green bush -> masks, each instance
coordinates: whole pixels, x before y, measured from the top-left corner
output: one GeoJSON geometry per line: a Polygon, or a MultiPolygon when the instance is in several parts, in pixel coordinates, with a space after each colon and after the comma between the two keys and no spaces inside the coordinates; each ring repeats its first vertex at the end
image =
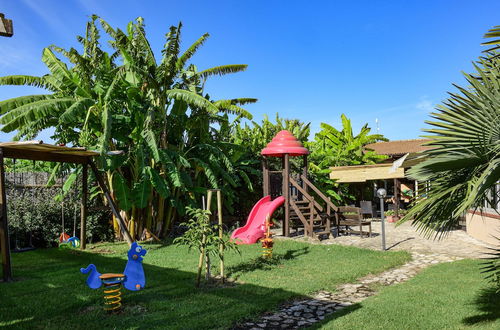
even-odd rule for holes
{"type": "MultiPolygon", "coordinates": [[[[75,218],[76,220],[76,236],[80,237],[80,196],[73,192],[66,195],[63,208],[62,203],[55,198],[60,192],[60,188],[52,187],[20,188],[7,185],[7,192],[9,229],[12,248],[21,248],[30,246],[41,247],[55,246],[62,230],[62,216],[64,212],[65,226],[65,232],[72,237],[75,218]]],[[[110,226],[111,212],[100,206],[97,198],[88,203],[87,232],[87,242],[108,241],[113,239],[112,226],[110,226]]]]}

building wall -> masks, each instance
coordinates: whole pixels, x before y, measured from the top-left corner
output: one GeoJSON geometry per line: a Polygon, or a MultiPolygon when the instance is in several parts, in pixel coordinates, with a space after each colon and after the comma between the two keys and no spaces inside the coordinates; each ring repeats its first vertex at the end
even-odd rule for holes
{"type": "Polygon", "coordinates": [[[500,215],[495,213],[495,211],[489,212],[473,211],[469,211],[466,215],[466,230],[469,235],[477,239],[489,244],[495,245],[499,245],[500,241],[500,215]],[[498,239],[494,238],[498,236],[498,239]]]}

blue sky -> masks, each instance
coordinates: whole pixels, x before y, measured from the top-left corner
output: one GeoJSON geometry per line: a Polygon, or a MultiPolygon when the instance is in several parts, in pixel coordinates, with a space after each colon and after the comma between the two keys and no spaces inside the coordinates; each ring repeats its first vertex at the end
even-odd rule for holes
{"type": "MultiPolygon", "coordinates": [[[[0,38],[0,75],[21,74],[37,75],[47,73],[40,59],[42,48],[52,44],[67,48],[77,45],[75,36],[84,33],[85,24],[90,14],[97,13],[114,26],[125,27],[127,22],[141,16],[145,18],[148,37],[159,54],[168,27],[182,20],[184,48],[207,31],[212,36],[192,61],[201,69],[222,64],[244,63],[250,65],[246,72],[213,79],[207,84],[207,90],[213,98],[256,97],[259,103],[247,107],[258,121],[267,113],[272,119],[277,111],[283,117],[300,119],[311,123],[314,132],[322,121],[338,127],[341,113],[350,117],[356,130],[366,123],[376,130],[375,118],[379,119],[380,132],[392,140],[417,138],[435,105],[444,100],[448,91],[453,91],[452,83],[464,83],[461,71],[471,72],[471,62],[480,55],[483,34],[494,25],[500,25],[500,1],[421,0],[417,1],[213,1],[178,1],[20,0],[14,1],[0,0],[0,11],[14,21],[14,38],[0,38]]],[[[39,91],[30,88],[0,86],[0,100],[39,91]]],[[[12,135],[0,133],[0,141],[9,140],[12,135]]],[[[40,137],[47,141],[50,131],[40,137]]]]}

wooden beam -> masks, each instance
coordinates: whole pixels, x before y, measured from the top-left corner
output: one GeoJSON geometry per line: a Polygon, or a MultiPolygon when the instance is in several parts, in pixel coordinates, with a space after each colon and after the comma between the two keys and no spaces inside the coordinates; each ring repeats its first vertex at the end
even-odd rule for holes
{"type": "Polygon", "coordinates": [[[92,170],[95,176],[100,187],[103,191],[113,213],[118,221],[119,226],[122,234],[129,245],[133,243],[134,239],[130,235],[128,231],[125,223],[118,209],[111,196],[107,187],[94,162],[90,159],[89,163],[92,170]]]}
{"type": "Polygon", "coordinates": [[[289,154],[285,154],[283,158],[283,189],[282,193],[284,194],[285,200],[284,224],[283,233],[285,237],[290,237],[290,230],[289,226],[290,218],[290,186],[289,181],[290,177],[289,158],[289,154]]]}
{"type": "Polygon", "coordinates": [[[394,180],[394,216],[396,220],[399,220],[400,199],[400,180],[396,178],[394,180]]]}
{"type": "Polygon", "coordinates": [[[0,213],[0,247],[2,258],[3,280],[5,282],[12,281],[12,274],[10,254],[10,245],[8,228],[7,209],[7,205],[5,183],[5,176],[4,159],[3,150],[4,149],[0,148],[0,213]]]}
{"type": "Polygon", "coordinates": [[[87,156],[78,156],[70,154],[60,153],[54,153],[42,151],[26,150],[10,148],[3,148],[4,152],[3,158],[25,159],[29,160],[44,161],[58,162],[69,163],[86,164],[91,157],[87,156]]]}
{"type": "MultiPolygon", "coordinates": [[[[307,155],[304,155],[303,158],[303,167],[302,176],[307,178],[308,174],[308,164],[307,155]]],[[[307,185],[305,185],[303,186],[306,192],[308,191],[308,189],[307,185]]]]}
{"type": "Polygon", "coordinates": [[[270,175],[269,170],[269,166],[267,157],[264,156],[264,159],[262,160],[263,174],[263,195],[265,196],[270,195],[270,189],[269,184],[270,180],[269,175],[270,175]]]}
{"type": "Polygon", "coordinates": [[[86,233],[87,211],[87,199],[88,189],[87,185],[88,179],[88,165],[85,163],[82,167],[82,189],[81,208],[81,212],[80,217],[81,215],[80,234],[81,248],[83,251],[86,247],[86,233]]]}

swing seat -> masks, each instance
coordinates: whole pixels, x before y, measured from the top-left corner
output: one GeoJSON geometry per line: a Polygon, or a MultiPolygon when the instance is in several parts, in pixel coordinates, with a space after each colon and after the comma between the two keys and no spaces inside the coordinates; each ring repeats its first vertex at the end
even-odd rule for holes
{"type": "Polygon", "coordinates": [[[59,237],[59,241],[60,243],[64,243],[68,242],[68,241],[71,237],[67,234],[63,232],[64,233],[61,233],[59,237]]]}

